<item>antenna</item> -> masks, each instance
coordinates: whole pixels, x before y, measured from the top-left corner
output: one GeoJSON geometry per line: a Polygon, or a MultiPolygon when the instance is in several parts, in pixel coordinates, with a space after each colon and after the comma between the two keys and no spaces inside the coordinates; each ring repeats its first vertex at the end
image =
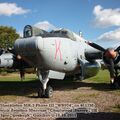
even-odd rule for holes
{"type": "Polygon", "coordinates": [[[79,36],[82,37],[83,37],[83,35],[82,31],[79,30],[79,36]]]}

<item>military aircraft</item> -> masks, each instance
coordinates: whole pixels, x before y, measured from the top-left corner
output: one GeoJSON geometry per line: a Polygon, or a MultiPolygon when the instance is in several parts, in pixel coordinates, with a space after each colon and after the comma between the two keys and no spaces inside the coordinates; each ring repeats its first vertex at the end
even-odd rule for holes
{"type": "Polygon", "coordinates": [[[47,32],[29,25],[24,26],[24,34],[23,38],[20,38],[15,41],[13,49],[9,49],[5,52],[4,53],[1,49],[0,62],[0,67],[4,67],[18,69],[22,70],[26,68],[34,68],[37,70],[37,74],[42,85],[39,90],[38,93],[39,97],[48,97],[46,98],[52,97],[53,93],[53,89],[52,88],[48,83],[49,79],[64,79],[65,76],[74,75],[78,75],[81,80],[87,78],[91,77],[96,75],[101,67],[100,63],[95,60],[99,59],[103,59],[103,55],[106,50],[100,46],[94,43],[91,43],[87,41],[82,37],[69,30],[65,29],[61,29],[50,31],[52,32],[47,32]]]}

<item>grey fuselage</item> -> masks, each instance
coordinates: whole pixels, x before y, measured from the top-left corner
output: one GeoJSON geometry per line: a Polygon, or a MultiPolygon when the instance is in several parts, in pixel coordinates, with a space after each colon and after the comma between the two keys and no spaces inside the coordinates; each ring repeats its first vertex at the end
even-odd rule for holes
{"type": "Polygon", "coordinates": [[[62,72],[68,74],[80,74],[80,72],[81,70],[83,74],[84,72],[84,78],[91,77],[96,75],[100,68],[100,64],[95,61],[92,60],[92,62],[86,59],[85,53],[98,52],[98,51],[87,44],[86,44],[84,39],[81,37],[75,34],[74,33],[75,40],[69,39],[71,38],[55,37],[46,37],[36,36],[25,38],[18,39],[15,41],[14,48],[17,54],[19,54],[26,62],[30,64],[30,66],[34,67],[42,71],[52,70],[53,71],[62,72]]]}
{"type": "Polygon", "coordinates": [[[81,59],[84,59],[85,58],[84,53],[86,44],[81,41],[73,41],[67,38],[51,37],[46,38],[38,37],[32,37],[28,38],[24,38],[16,40],[15,45],[14,47],[18,54],[22,56],[22,58],[26,60],[28,62],[34,67],[38,67],[40,69],[52,70],[62,72],[68,72],[73,71],[77,68],[78,64],[78,60],[80,56],[81,59]]]}

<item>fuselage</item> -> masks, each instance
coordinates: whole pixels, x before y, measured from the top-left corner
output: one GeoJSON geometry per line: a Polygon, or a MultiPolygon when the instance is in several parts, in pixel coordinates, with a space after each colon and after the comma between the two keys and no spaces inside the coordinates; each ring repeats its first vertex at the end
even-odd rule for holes
{"type": "Polygon", "coordinates": [[[35,67],[37,67],[40,69],[53,70],[61,72],[68,72],[76,70],[78,66],[78,60],[79,58],[84,59],[85,55],[84,57],[85,48],[86,44],[82,41],[73,41],[67,38],[53,37],[48,37],[44,38],[40,37],[32,37],[28,38],[24,38],[16,40],[14,47],[18,54],[21,55],[24,60],[28,62],[35,67]]]}

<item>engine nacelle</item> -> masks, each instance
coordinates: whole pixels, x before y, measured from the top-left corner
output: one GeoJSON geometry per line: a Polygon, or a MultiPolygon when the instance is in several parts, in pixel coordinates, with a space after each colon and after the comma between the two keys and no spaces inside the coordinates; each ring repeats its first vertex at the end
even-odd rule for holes
{"type": "Polygon", "coordinates": [[[13,65],[14,60],[13,59],[13,54],[11,53],[3,53],[0,57],[0,67],[3,68],[11,68],[13,65]]]}
{"type": "Polygon", "coordinates": [[[82,60],[84,61],[80,60],[79,61],[79,66],[77,70],[76,70],[74,74],[72,73],[68,73],[66,74],[66,78],[72,79],[71,78],[75,80],[84,80],[84,79],[96,76],[99,71],[101,68],[101,64],[100,63],[96,61],[92,62],[86,61],[88,60],[82,60]]]}
{"type": "Polygon", "coordinates": [[[91,62],[93,63],[89,62],[86,62],[84,65],[84,77],[87,78],[95,76],[99,71],[101,67],[101,65],[97,62],[91,62]]]}

